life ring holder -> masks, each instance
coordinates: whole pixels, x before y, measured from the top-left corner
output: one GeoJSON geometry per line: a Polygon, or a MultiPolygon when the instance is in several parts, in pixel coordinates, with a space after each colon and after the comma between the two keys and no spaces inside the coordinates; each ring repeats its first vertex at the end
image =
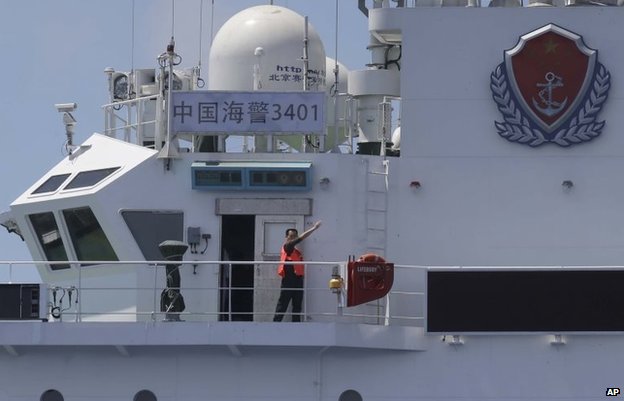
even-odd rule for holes
{"type": "Polygon", "coordinates": [[[372,253],[368,253],[360,256],[357,261],[359,262],[378,263],[384,263],[386,262],[384,258],[376,254],[372,253]]]}

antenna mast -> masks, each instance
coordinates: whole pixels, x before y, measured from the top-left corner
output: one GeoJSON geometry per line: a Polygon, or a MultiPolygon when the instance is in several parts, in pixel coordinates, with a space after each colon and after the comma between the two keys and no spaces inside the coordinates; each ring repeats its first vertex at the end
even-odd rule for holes
{"type": "Polygon", "coordinates": [[[165,159],[165,166],[168,171],[170,159],[180,157],[173,141],[171,113],[172,103],[172,94],[174,82],[174,71],[173,67],[181,63],[181,57],[175,51],[175,42],[172,35],[170,42],[167,46],[166,51],[159,56],[158,59],[161,71],[160,94],[166,92],[165,109],[164,108],[166,124],[166,137],[164,147],[159,151],[158,159],[165,159]],[[167,75],[167,82],[165,87],[164,79],[167,75]]]}
{"type": "Polygon", "coordinates": [[[172,39],[174,37],[175,19],[175,0],[172,0],[172,19],[171,24],[172,22],[171,29],[171,35],[172,39]]]}
{"type": "Polygon", "coordinates": [[[303,51],[303,58],[302,56],[304,70],[303,81],[303,90],[307,92],[309,88],[308,81],[309,77],[308,76],[309,65],[308,48],[308,44],[309,40],[308,35],[308,16],[304,16],[304,28],[303,51]]]}
{"type": "Polygon", "coordinates": [[[134,64],[135,42],[135,0],[132,0],[132,7],[131,16],[132,20],[131,25],[131,73],[135,72],[134,71],[134,64]]]}
{"type": "Polygon", "coordinates": [[[335,8],[335,54],[334,81],[334,89],[331,94],[334,100],[334,134],[335,138],[339,138],[338,115],[339,75],[338,52],[339,10],[338,4],[338,0],[336,0],[335,3],[336,7],[335,8]]]}
{"type": "Polygon", "coordinates": [[[211,9],[211,16],[210,35],[210,47],[212,46],[213,40],[213,36],[214,18],[214,0],[212,0],[211,9]]]}
{"type": "Polygon", "coordinates": [[[198,64],[196,68],[194,68],[194,76],[193,76],[196,88],[200,88],[204,87],[205,83],[201,76],[202,54],[202,49],[203,27],[203,0],[200,0],[200,10],[199,43],[199,57],[198,64]]]}

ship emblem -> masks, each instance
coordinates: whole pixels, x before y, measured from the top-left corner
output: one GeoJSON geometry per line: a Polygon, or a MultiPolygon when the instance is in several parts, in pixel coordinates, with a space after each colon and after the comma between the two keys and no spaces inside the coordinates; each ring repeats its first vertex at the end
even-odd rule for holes
{"type": "Polygon", "coordinates": [[[553,24],[552,23],[520,37],[516,46],[504,52],[504,61],[495,68],[491,75],[491,87],[493,98],[505,121],[495,123],[499,135],[508,140],[536,147],[549,142],[565,147],[575,144],[589,141],[600,135],[605,123],[596,119],[607,98],[610,85],[610,73],[598,60],[598,51],[586,46],[581,36],[553,24]]]}

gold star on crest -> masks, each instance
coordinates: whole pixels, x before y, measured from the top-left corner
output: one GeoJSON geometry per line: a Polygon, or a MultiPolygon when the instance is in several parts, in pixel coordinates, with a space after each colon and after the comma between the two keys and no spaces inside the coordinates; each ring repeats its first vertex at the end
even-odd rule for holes
{"type": "Polygon", "coordinates": [[[558,45],[560,44],[553,41],[551,37],[544,45],[545,47],[545,54],[554,53],[552,54],[556,53],[556,49],[558,45]]]}

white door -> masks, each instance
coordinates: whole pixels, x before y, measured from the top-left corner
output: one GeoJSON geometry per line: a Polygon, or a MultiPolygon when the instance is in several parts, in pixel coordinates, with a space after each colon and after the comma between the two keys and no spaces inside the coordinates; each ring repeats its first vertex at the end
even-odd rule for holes
{"type": "MultiPolygon", "coordinates": [[[[262,261],[279,261],[281,248],[285,238],[285,231],[290,228],[296,228],[301,234],[304,226],[304,217],[295,215],[256,215],[255,228],[255,260],[262,261]]],[[[281,277],[277,275],[277,262],[276,264],[256,265],[254,275],[254,321],[272,321],[280,290],[281,277]]],[[[288,320],[290,306],[285,320],[288,320]]]]}

